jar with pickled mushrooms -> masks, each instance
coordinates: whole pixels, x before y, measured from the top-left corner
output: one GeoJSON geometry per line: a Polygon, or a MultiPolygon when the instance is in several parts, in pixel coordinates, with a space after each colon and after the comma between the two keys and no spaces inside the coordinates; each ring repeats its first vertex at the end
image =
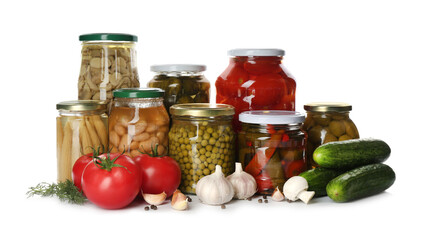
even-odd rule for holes
{"type": "Polygon", "coordinates": [[[78,101],[71,101],[61,102],[57,104],[57,110],[59,111],[59,115],[57,118],[57,161],[58,173],[57,177],[60,182],[67,180],[67,179],[72,180],[71,177],[72,168],[76,160],[83,155],[93,153],[93,150],[100,151],[104,151],[108,146],[108,132],[107,128],[108,124],[108,118],[106,114],[106,103],[93,100],[80,100],[78,101]]]}
{"type": "Polygon", "coordinates": [[[112,99],[112,91],[116,89],[125,88],[136,88],[140,86],[136,60],[135,42],[137,42],[137,36],[127,34],[105,33],[90,34],[80,35],[79,40],[82,41],[82,49],[81,54],[82,58],[78,86],[78,98],[81,100],[102,100],[109,104],[112,99]]]}
{"type": "Polygon", "coordinates": [[[206,69],[206,65],[178,64],[170,64],[166,65],[152,65],[150,70],[156,73],[153,79],[148,84],[149,87],[160,88],[165,91],[164,102],[168,112],[170,107],[175,104],[190,103],[209,103],[210,84],[203,74],[206,69]]]}
{"type": "Polygon", "coordinates": [[[152,88],[130,88],[128,89],[118,89],[113,92],[114,98],[113,104],[109,118],[109,146],[112,152],[123,152],[129,156],[134,157],[144,153],[151,154],[156,147],[159,155],[163,155],[167,154],[169,123],[169,117],[163,103],[164,90],[152,88]]]}
{"type": "Polygon", "coordinates": [[[314,150],[321,145],[329,142],[340,141],[359,138],[359,133],[356,126],[349,116],[349,112],[353,109],[351,105],[344,103],[334,103],[330,102],[324,103],[319,102],[317,103],[312,103],[304,105],[304,108],[307,112],[307,117],[303,125],[303,129],[308,133],[307,148],[307,157],[310,167],[317,167],[317,165],[312,158],[314,150]]]}
{"type": "Polygon", "coordinates": [[[175,159],[179,164],[182,172],[180,190],[186,193],[195,194],[196,184],[201,178],[215,172],[215,165],[220,165],[223,172],[226,176],[234,172],[235,158],[235,136],[232,127],[232,121],[234,113],[234,109],[232,106],[223,104],[212,104],[195,103],[191,104],[178,104],[174,105],[169,109],[172,116],[172,126],[169,133],[169,156],[175,159]]]}
{"type": "Polygon", "coordinates": [[[307,162],[305,157],[306,135],[300,128],[305,118],[304,115],[297,112],[278,110],[254,110],[244,112],[239,115],[242,128],[238,135],[239,159],[245,172],[251,174],[255,179],[257,183],[257,193],[271,195],[277,186],[281,190],[286,180],[306,170],[307,170],[307,162]]]}

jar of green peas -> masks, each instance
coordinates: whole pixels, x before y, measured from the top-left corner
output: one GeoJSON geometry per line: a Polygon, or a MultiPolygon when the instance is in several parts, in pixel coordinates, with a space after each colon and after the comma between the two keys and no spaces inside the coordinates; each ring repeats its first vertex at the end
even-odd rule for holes
{"type": "Polygon", "coordinates": [[[180,190],[185,193],[195,194],[196,184],[201,178],[214,172],[216,165],[221,165],[223,172],[226,176],[234,172],[235,158],[235,135],[232,126],[232,121],[235,111],[231,105],[221,104],[193,103],[191,104],[178,104],[171,106],[170,111],[172,118],[172,126],[169,133],[169,156],[175,159],[179,164],[182,172],[180,190]]]}

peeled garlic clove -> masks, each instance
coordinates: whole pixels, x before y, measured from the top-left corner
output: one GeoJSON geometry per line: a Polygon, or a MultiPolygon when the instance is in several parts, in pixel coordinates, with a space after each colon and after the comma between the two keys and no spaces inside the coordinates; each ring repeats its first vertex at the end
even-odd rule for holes
{"type": "Polygon", "coordinates": [[[172,198],[171,205],[173,209],[183,211],[181,210],[186,210],[188,207],[188,200],[186,196],[179,190],[176,190],[173,194],[172,198]]]}
{"type": "Polygon", "coordinates": [[[279,202],[284,200],[285,198],[283,194],[279,189],[277,186],[273,193],[271,197],[272,200],[275,201],[279,202]]]}
{"type": "Polygon", "coordinates": [[[236,163],[235,168],[235,172],[226,178],[231,182],[235,193],[235,198],[240,199],[246,199],[253,196],[256,192],[257,191],[257,187],[256,180],[249,174],[243,171],[241,163],[236,163]]]}
{"type": "Polygon", "coordinates": [[[144,193],[142,194],[144,199],[147,203],[151,205],[155,205],[157,206],[163,203],[167,197],[167,194],[164,192],[163,192],[159,194],[146,194],[144,193]]]}

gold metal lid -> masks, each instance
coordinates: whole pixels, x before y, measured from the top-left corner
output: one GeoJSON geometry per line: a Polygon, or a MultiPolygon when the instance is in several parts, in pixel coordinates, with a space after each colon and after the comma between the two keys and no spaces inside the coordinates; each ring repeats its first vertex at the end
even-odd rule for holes
{"type": "Polygon", "coordinates": [[[182,116],[205,117],[228,116],[233,116],[235,113],[234,107],[230,105],[224,104],[220,104],[198,103],[189,103],[187,104],[176,104],[170,107],[170,114],[177,116],[182,116]]]}
{"type": "Polygon", "coordinates": [[[61,102],[56,105],[57,110],[79,111],[88,111],[105,110],[106,112],[107,106],[106,102],[102,101],[94,100],[75,100],[71,101],[67,101],[61,102]]]}
{"type": "Polygon", "coordinates": [[[304,105],[304,109],[307,111],[318,112],[345,112],[350,111],[352,110],[352,106],[350,104],[338,102],[314,102],[316,103],[311,103],[304,105]]]}

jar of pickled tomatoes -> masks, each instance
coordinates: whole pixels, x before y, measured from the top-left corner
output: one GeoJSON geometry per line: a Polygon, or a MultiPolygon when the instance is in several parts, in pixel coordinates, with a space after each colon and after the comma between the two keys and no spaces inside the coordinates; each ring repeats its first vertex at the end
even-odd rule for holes
{"type": "Polygon", "coordinates": [[[280,49],[233,49],[228,52],[230,59],[228,67],[218,78],[216,82],[216,87],[217,91],[216,102],[219,103],[229,104],[235,107],[235,117],[233,120],[233,125],[236,132],[240,131],[241,127],[238,117],[241,112],[251,110],[284,110],[295,111],[295,99],[296,83],[294,79],[284,67],[282,61],[285,51],[280,49]]]}
{"type": "Polygon", "coordinates": [[[307,162],[305,156],[305,149],[307,138],[306,133],[300,128],[305,119],[303,114],[292,111],[272,110],[255,110],[241,113],[239,117],[242,124],[242,128],[238,135],[239,153],[239,159],[245,172],[251,174],[255,179],[257,183],[257,192],[260,194],[272,194],[277,187],[281,190],[286,180],[301,173],[307,169],[307,162]]]}
{"type": "Polygon", "coordinates": [[[109,145],[112,152],[124,152],[129,156],[134,157],[144,153],[151,154],[155,148],[160,156],[167,153],[168,145],[169,117],[163,103],[164,90],[154,88],[128,88],[126,89],[120,89],[113,91],[114,99],[109,118],[109,145]]]}

